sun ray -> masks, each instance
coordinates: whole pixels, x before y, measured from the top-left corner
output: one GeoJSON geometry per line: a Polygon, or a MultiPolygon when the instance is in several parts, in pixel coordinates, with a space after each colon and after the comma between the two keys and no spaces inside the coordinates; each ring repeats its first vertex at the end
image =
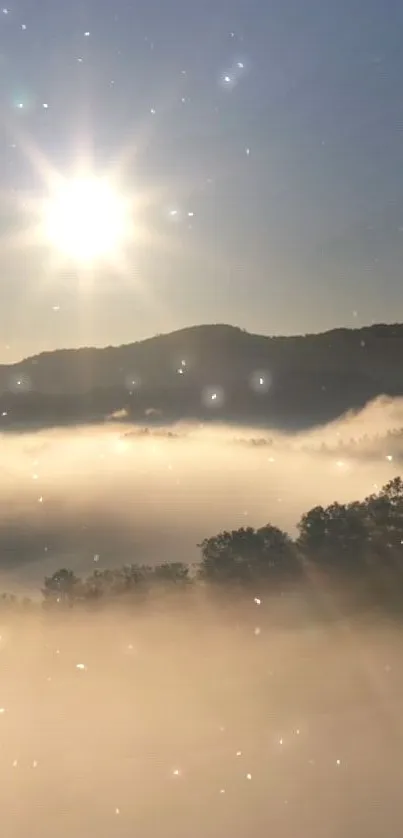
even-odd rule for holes
{"type": "MultiPolygon", "coordinates": [[[[23,254],[30,247],[37,251],[40,260],[35,283],[52,284],[60,288],[68,276],[69,283],[76,283],[83,317],[97,284],[120,283],[135,288],[140,298],[157,311],[159,306],[152,282],[146,281],[148,256],[174,256],[179,253],[187,259],[195,259],[193,236],[192,244],[182,235],[176,235],[170,226],[169,208],[173,200],[183,207],[209,186],[201,171],[199,178],[193,178],[191,191],[185,177],[177,172],[166,177],[148,175],[148,189],[132,187],[129,192],[123,186],[133,182],[133,172],[140,169],[139,157],[150,144],[150,137],[159,133],[159,122],[170,106],[160,100],[156,105],[155,113],[146,120],[142,130],[133,131],[133,137],[101,172],[95,164],[95,156],[91,146],[91,132],[79,138],[77,155],[70,171],[57,169],[19,125],[8,125],[13,141],[17,144],[32,167],[38,186],[31,194],[10,194],[9,199],[19,214],[18,228],[7,232],[0,241],[0,251],[16,250],[23,254]]],[[[209,256],[203,246],[203,261],[211,261],[212,268],[218,271],[219,253],[209,256]]],[[[169,316],[166,301],[164,315],[169,316]]],[[[178,91],[172,93],[172,104],[178,91]]]]}

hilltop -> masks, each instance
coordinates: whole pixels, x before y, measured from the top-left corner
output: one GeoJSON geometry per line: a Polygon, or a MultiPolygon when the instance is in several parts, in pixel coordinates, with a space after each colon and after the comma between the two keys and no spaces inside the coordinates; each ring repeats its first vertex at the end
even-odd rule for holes
{"type": "Polygon", "coordinates": [[[358,408],[379,395],[403,396],[403,324],[375,325],[358,329],[336,329],[320,334],[285,337],[270,337],[248,333],[240,328],[219,324],[195,326],[126,345],[115,347],[57,350],[30,357],[16,364],[0,366],[0,408],[2,427],[28,422],[48,424],[79,421],[99,421],[116,411],[126,410],[129,417],[139,422],[152,415],[166,422],[190,418],[205,420],[214,417],[223,420],[300,427],[330,420],[350,409],[358,408]]]}

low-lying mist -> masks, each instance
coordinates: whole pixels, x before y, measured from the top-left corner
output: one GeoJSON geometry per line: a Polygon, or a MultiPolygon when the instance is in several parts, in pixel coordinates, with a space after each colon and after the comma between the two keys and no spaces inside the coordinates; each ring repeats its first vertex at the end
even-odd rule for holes
{"type": "MultiPolygon", "coordinates": [[[[0,613],[0,795],[3,838],[121,838],[166,836],[170,838],[243,838],[247,834],[288,838],[297,834],[321,838],[402,834],[403,825],[400,778],[403,684],[401,649],[403,627],[375,611],[354,613],[330,609],[330,600],[319,589],[312,598],[255,590],[208,589],[203,585],[137,602],[112,602],[104,608],[3,609],[0,613]]],[[[37,590],[44,577],[64,565],[85,576],[97,568],[119,566],[126,562],[197,561],[199,540],[223,529],[272,522],[292,533],[301,514],[315,504],[364,498],[399,472],[400,442],[399,425],[402,402],[383,402],[313,433],[290,436],[248,428],[183,426],[147,429],[119,424],[26,434],[4,434],[1,438],[1,506],[0,541],[3,589],[37,590]],[[395,447],[385,456],[385,439],[395,447]]]]}
{"type": "Polygon", "coordinates": [[[364,498],[398,473],[403,456],[403,444],[398,431],[403,425],[403,400],[380,399],[357,414],[304,434],[287,435],[276,432],[216,425],[180,425],[168,428],[141,428],[110,421],[101,426],[49,430],[32,433],[4,433],[1,437],[0,548],[3,588],[28,588],[65,564],[79,574],[91,573],[95,567],[114,567],[128,562],[151,563],[174,561],[194,562],[199,558],[197,544],[205,537],[226,528],[260,526],[270,521],[293,534],[300,515],[314,505],[364,498]],[[393,447],[394,454],[384,454],[393,447]]]}
{"type": "Polygon", "coordinates": [[[316,838],[402,834],[403,818],[400,781],[402,676],[400,660],[401,631],[377,620],[371,627],[342,621],[326,625],[312,619],[296,629],[281,628],[272,621],[272,603],[266,599],[226,611],[205,601],[188,608],[152,607],[128,614],[118,609],[84,615],[74,611],[60,614],[36,612],[1,625],[0,658],[2,675],[0,687],[0,795],[4,838],[61,838],[154,836],[242,838],[247,834],[289,838],[298,833],[316,838]]]}

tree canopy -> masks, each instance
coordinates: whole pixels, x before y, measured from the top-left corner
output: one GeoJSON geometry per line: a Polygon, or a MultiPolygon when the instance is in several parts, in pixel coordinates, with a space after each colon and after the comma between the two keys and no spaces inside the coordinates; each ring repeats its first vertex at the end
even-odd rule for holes
{"type": "MultiPolygon", "coordinates": [[[[248,590],[256,585],[275,592],[291,585],[298,585],[303,577],[309,577],[309,568],[323,568],[330,575],[335,572],[351,584],[353,577],[364,585],[368,580],[387,575],[389,587],[403,593],[403,479],[396,476],[379,491],[361,500],[348,503],[333,502],[326,507],[316,506],[303,514],[297,526],[297,536],[294,540],[285,532],[271,523],[255,528],[250,526],[223,531],[203,539],[199,545],[200,561],[195,568],[180,561],[165,561],[155,566],[132,564],[116,568],[98,568],[82,580],[70,569],[64,567],[45,579],[42,591],[44,604],[47,608],[68,607],[82,603],[87,605],[118,600],[122,602],[144,602],[153,594],[191,590],[201,583],[222,589],[228,587],[248,590]]],[[[10,609],[22,604],[12,593],[0,596],[0,609],[10,609]]],[[[29,601],[23,600],[25,608],[29,601]]]]}

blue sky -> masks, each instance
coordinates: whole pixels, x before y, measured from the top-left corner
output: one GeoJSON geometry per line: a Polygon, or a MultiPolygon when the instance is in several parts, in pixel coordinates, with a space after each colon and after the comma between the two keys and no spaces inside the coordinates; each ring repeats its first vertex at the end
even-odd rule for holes
{"type": "Polygon", "coordinates": [[[11,2],[0,15],[0,101],[3,117],[1,128],[0,356],[3,360],[58,346],[121,343],[199,322],[230,322],[263,333],[303,333],[332,327],[401,319],[403,296],[401,270],[403,239],[403,53],[403,4],[391,1],[268,0],[187,2],[180,0],[132,2],[97,0],[59,4],[46,0],[11,2]],[[45,185],[27,147],[35,149],[64,175],[84,149],[90,149],[95,170],[118,165],[125,188],[145,199],[139,223],[148,230],[147,244],[128,248],[124,273],[101,264],[84,280],[75,264],[55,270],[44,252],[22,239],[12,246],[13,232],[26,222],[20,206],[25,194],[39,200],[45,185]]]}

